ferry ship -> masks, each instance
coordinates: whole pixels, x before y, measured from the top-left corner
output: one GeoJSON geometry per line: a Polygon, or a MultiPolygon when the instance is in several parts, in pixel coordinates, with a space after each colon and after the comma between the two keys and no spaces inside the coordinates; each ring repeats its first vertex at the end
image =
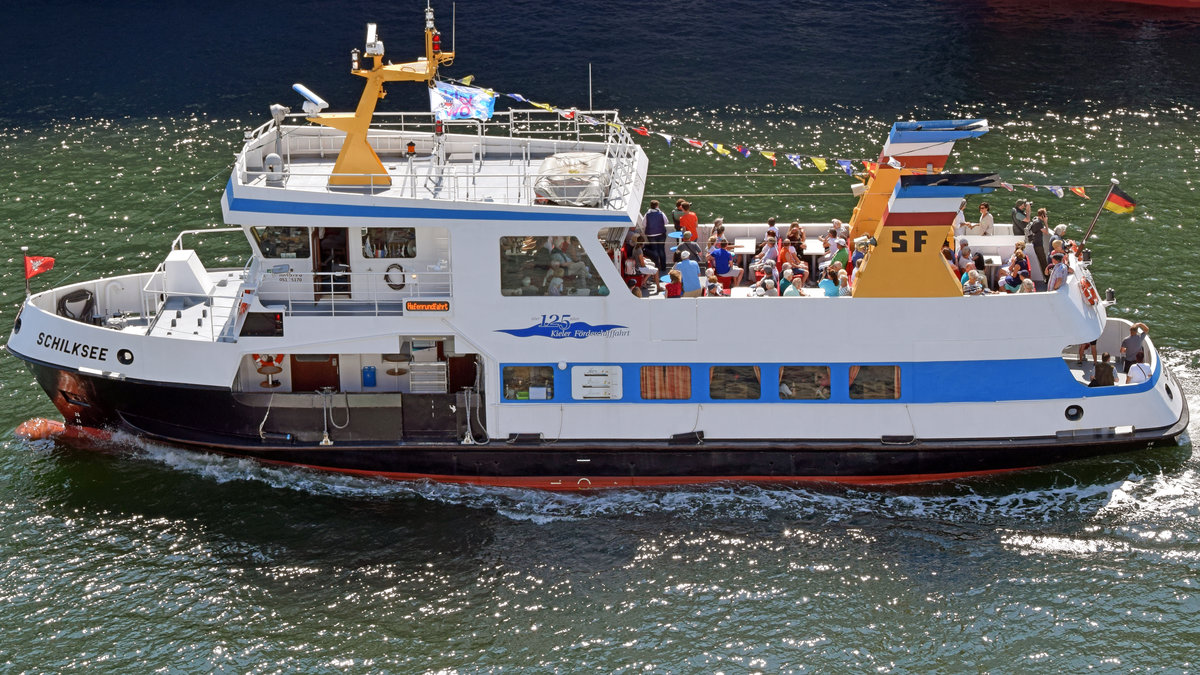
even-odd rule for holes
{"type": "MultiPolygon", "coordinates": [[[[22,431],[85,442],[115,431],[195,450],[350,474],[561,490],[724,481],[906,483],[1015,470],[1176,442],[1189,422],[1184,393],[1148,336],[1143,342],[1146,382],[1089,388],[1091,362],[1076,363],[1076,346],[1096,341],[1100,350],[1117,353],[1132,323],[1108,315],[1082,250],[1070,253],[1071,276],[1055,291],[968,297],[941,252],[962,198],[994,190],[997,176],[948,173],[944,167],[955,142],[987,133],[986,119],[896,123],[848,221],[852,237],[869,245],[850,297],[761,298],[736,285],[723,297],[638,297],[622,276],[622,245],[642,213],[648,160],[615,111],[512,110],[483,119],[439,120],[430,113],[375,113],[387,82],[433,83],[452,60],[427,8],[424,57],[391,65],[372,24],[364,52],[352,51],[352,73],[366,82],[355,112],[327,113],[325,102],[302,86],[303,115],[272,105],[272,119],[246,135],[220,202],[227,228],[184,231],[154,271],[74,283],[27,296],[6,347],[26,363],[65,421],[31,421],[22,431]],[[197,238],[226,231],[243,232],[251,252],[243,267],[210,270],[189,245],[197,238]]],[[[1018,238],[998,235],[976,242],[978,251],[1004,258],[1018,238]]],[[[741,227],[761,243],[766,227],[741,227]]],[[[805,225],[814,236],[829,225],[805,225]]]]}

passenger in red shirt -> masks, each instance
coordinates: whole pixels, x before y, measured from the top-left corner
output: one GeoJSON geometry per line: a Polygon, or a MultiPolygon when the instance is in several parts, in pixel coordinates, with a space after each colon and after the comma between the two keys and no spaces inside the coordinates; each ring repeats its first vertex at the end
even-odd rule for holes
{"type": "Polygon", "coordinates": [[[691,240],[696,241],[699,239],[698,234],[698,217],[691,209],[692,205],[688,202],[683,202],[682,207],[684,212],[679,221],[680,228],[691,233],[691,240]]]}

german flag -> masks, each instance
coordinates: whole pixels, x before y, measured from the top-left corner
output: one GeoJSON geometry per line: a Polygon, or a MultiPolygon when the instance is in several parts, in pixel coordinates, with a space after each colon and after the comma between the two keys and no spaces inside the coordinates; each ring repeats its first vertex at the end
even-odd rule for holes
{"type": "Polygon", "coordinates": [[[1114,185],[1104,204],[1104,208],[1113,212],[1123,214],[1131,213],[1135,210],[1136,203],[1133,199],[1114,185]]]}

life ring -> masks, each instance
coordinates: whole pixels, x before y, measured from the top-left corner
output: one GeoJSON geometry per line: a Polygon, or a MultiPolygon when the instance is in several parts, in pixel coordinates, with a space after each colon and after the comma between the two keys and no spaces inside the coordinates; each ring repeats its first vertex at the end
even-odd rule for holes
{"type": "Polygon", "coordinates": [[[406,284],[404,270],[400,264],[392,264],[387,269],[384,278],[385,283],[393,290],[400,290],[404,289],[406,284]],[[399,272],[399,281],[393,281],[392,276],[394,272],[399,272]]]}
{"type": "Polygon", "coordinates": [[[1085,300],[1091,305],[1096,305],[1099,300],[1099,297],[1097,292],[1093,286],[1087,279],[1080,280],[1080,286],[1081,292],[1085,300]]]}
{"type": "Polygon", "coordinates": [[[256,363],[256,368],[260,368],[267,365],[276,365],[280,360],[280,356],[276,354],[252,354],[252,357],[256,363]]]}

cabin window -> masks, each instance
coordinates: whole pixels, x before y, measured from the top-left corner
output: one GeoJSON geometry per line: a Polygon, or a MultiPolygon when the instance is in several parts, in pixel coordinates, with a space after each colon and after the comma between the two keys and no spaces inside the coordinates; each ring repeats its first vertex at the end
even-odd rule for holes
{"type": "Polygon", "coordinates": [[[264,258],[285,259],[310,258],[310,245],[307,227],[252,227],[251,232],[261,253],[264,258]]]}
{"type": "Polygon", "coordinates": [[[828,366],[782,366],[779,373],[779,395],[781,399],[792,400],[826,400],[830,398],[830,370],[828,366]]]}
{"type": "Polygon", "coordinates": [[[503,379],[504,395],[506,400],[549,400],[554,398],[553,388],[554,372],[553,366],[505,366],[503,370],[503,379]]]}
{"type": "Polygon", "coordinates": [[[581,296],[608,295],[608,289],[604,286],[594,265],[576,237],[556,236],[511,236],[500,238],[500,269],[502,294],[506,296],[581,296]]]}
{"type": "Polygon", "coordinates": [[[756,366],[734,365],[712,366],[709,370],[710,389],[709,394],[711,399],[733,399],[738,400],[759,399],[761,394],[761,381],[760,368],[756,366]]]}
{"type": "Polygon", "coordinates": [[[851,399],[899,399],[901,390],[900,381],[900,367],[893,365],[873,366],[851,366],[849,370],[849,395],[851,399]]]}
{"type": "Polygon", "coordinates": [[[685,400],[691,398],[691,369],[687,366],[642,366],[641,371],[641,398],[645,400],[685,400]]]}
{"type": "Polygon", "coordinates": [[[409,227],[398,228],[362,228],[362,249],[364,258],[416,258],[416,229],[409,227]]]}

